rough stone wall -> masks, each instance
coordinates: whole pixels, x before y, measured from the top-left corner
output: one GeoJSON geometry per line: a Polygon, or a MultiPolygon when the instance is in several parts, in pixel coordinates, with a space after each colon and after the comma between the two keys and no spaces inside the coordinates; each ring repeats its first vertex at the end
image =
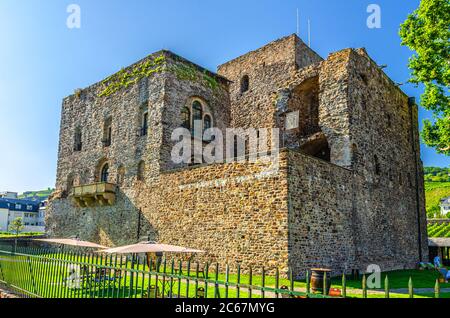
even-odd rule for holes
{"type": "Polygon", "coordinates": [[[293,271],[297,275],[303,276],[306,270],[316,267],[331,268],[335,275],[358,267],[355,252],[353,215],[354,209],[354,194],[353,175],[352,171],[291,150],[288,154],[289,220],[289,264],[293,271]]]}
{"type": "MultiPolygon", "coordinates": [[[[162,174],[159,182],[144,188],[145,195],[140,197],[139,205],[143,207],[143,213],[148,224],[152,225],[159,241],[197,248],[208,251],[207,255],[199,256],[199,260],[218,262],[223,265],[227,262],[234,266],[238,261],[247,271],[250,266],[260,269],[263,265],[272,270],[278,266],[286,272],[288,255],[287,240],[287,182],[285,169],[275,170],[271,173],[272,164],[268,162],[258,162],[254,164],[221,164],[198,167],[175,172],[166,172],[162,174]]],[[[280,166],[285,166],[283,159],[280,166]]]]}
{"type": "Polygon", "coordinates": [[[408,98],[379,68],[370,58],[364,49],[349,52],[348,73],[348,105],[350,120],[350,138],[352,153],[352,170],[363,178],[355,192],[361,199],[357,201],[356,225],[357,235],[357,253],[362,262],[370,263],[376,259],[390,267],[412,267],[419,259],[419,250],[418,215],[420,215],[421,240],[423,259],[428,259],[426,233],[426,216],[424,204],[423,182],[418,129],[417,107],[408,105],[408,98]]]}
{"type": "MultiPolygon", "coordinates": [[[[417,217],[420,213],[421,242],[423,259],[427,259],[427,248],[422,167],[420,156],[417,109],[408,105],[408,98],[377,66],[367,55],[363,49],[357,50],[346,49],[332,54],[320,64],[318,74],[320,86],[319,99],[319,124],[331,147],[331,162],[354,171],[354,178],[348,180],[353,186],[353,198],[346,198],[354,204],[352,215],[355,246],[355,265],[363,270],[369,264],[375,263],[385,268],[395,268],[412,267],[419,259],[418,242],[419,238],[417,217]]],[[[295,90],[309,81],[308,75],[315,76],[315,72],[307,68],[298,71],[287,87],[279,90],[279,95],[288,93],[287,103],[295,97],[295,90]]]]}
{"type": "Polygon", "coordinates": [[[140,233],[157,241],[206,250],[207,254],[198,256],[195,260],[217,262],[223,266],[228,262],[234,266],[239,262],[246,271],[250,266],[260,269],[264,266],[272,271],[277,267],[287,274],[288,252],[287,196],[286,159],[280,158],[280,170],[272,170],[274,163],[262,160],[254,164],[241,164],[237,163],[209,165],[173,171],[163,172],[158,178],[147,184],[141,184],[137,190],[140,194],[134,205],[122,194],[114,207],[75,209],[68,199],[53,200],[53,211],[64,211],[56,221],[58,225],[53,235],[75,235],[109,245],[117,245],[137,242],[138,215],[130,212],[136,206],[142,209],[142,216],[140,233]]]}
{"type": "Polygon", "coordinates": [[[232,81],[230,88],[231,112],[231,123],[232,127],[248,128],[271,128],[277,126],[276,114],[277,110],[274,104],[273,94],[275,94],[279,88],[283,87],[294,77],[297,70],[308,66],[321,60],[319,56],[311,50],[298,38],[294,35],[273,42],[268,45],[240,57],[218,67],[218,73],[232,81]],[[249,90],[245,92],[241,93],[241,80],[245,75],[249,76],[249,90]]]}

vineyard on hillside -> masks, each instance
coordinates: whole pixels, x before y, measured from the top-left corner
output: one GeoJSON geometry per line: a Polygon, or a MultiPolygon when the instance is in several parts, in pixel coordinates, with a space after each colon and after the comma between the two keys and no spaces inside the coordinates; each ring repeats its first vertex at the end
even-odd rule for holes
{"type": "Polygon", "coordinates": [[[425,182],[426,207],[427,214],[428,218],[442,217],[440,214],[440,199],[450,196],[450,182],[425,182]]]}
{"type": "Polygon", "coordinates": [[[445,222],[447,223],[436,223],[428,224],[428,236],[432,238],[450,238],[450,222],[445,222]]]}

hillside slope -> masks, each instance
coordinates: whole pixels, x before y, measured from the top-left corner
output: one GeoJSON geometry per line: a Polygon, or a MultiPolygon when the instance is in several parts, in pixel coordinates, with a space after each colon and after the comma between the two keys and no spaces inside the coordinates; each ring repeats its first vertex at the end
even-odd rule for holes
{"type": "Polygon", "coordinates": [[[426,182],[425,184],[426,204],[426,208],[427,214],[429,218],[434,218],[436,214],[440,212],[439,204],[441,199],[445,197],[450,196],[450,182],[426,182]]]}
{"type": "Polygon", "coordinates": [[[41,201],[46,200],[54,190],[49,188],[45,190],[33,191],[29,191],[25,192],[18,197],[21,199],[27,199],[41,201]]]}

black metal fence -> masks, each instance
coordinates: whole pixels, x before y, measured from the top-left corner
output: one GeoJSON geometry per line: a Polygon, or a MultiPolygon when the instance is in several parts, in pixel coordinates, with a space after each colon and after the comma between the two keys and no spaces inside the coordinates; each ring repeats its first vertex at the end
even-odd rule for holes
{"type": "Polygon", "coordinates": [[[267,298],[324,298],[329,296],[299,291],[293,280],[281,279],[278,270],[275,277],[269,277],[263,268],[256,276],[251,269],[249,274],[242,274],[238,265],[237,273],[231,274],[227,265],[222,273],[218,264],[205,264],[177,261],[165,261],[157,262],[151,259],[110,255],[34,247],[0,247],[0,282],[26,297],[59,298],[267,298]]]}
{"type": "MultiPolygon", "coordinates": [[[[2,245],[0,241],[0,283],[25,297],[52,298],[328,298],[329,282],[325,276],[322,293],[312,293],[308,271],[305,282],[295,282],[290,272],[289,279],[281,278],[278,269],[275,274],[269,276],[264,268],[257,270],[250,268],[244,274],[238,264],[231,274],[229,265],[222,268],[217,264],[203,264],[179,261],[155,260],[143,257],[126,257],[79,251],[29,246],[2,245]]],[[[346,276],[342,275],[341,287],[335,297],[354,297],[355,289],[348,290],[346,276]]],[[[359,292],[364,299],[369,297],[365,274],[363,275],[359,292]]],[[[384,282],[384,298],[391,298],[390,283],[387,275],[384,282]]],[[[411,278],[407,287],[409,298],[415,298],[413,281],[411,278]]],[[[440,285],[436,280],[435,297],[440,298],[440,285]]]]}

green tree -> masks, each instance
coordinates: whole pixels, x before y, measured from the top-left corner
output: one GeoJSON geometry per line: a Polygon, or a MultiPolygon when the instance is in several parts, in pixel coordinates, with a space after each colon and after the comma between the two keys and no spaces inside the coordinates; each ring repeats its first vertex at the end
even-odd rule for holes
{"type": "Polygon", "coordinates": [[[407,20],[401,25],[400,34],[403,45],[407,46],[416,53],[410,58],[409,67],[412,71],[410,82],[424,85],[425,90],[421,98],[421,104],[424,108],[433,112],[434,121],[425,120],[422,135],[425,144],[434,148],[440,153],[450,155],[450,99],[448,90],[450,79],[450,47],[449,42],[450,32],[449,28],[450,22],[450,0],[421,0],[419,8],[408,16],[407,20]]]}
{"type": "Polygon", "coordinates": [[[15,218],[11,223],[9,227],[9,230],[14,233],[15,233],[17,237],[20,233],[24,228],[24,227],[23,223],[22,218],[15,218]]]}

